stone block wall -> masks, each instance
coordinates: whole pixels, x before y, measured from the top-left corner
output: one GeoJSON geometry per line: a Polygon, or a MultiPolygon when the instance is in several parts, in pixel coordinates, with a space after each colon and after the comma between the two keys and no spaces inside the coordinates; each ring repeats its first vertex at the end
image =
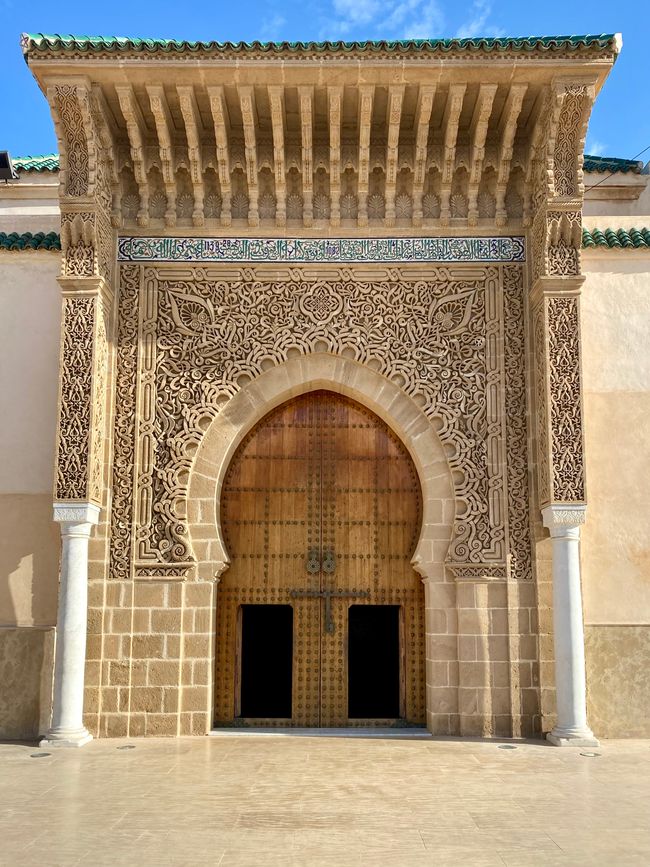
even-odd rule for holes
{"type": "Polygon", "coordinates": [[[214,584],[209,582],[144,579],[133,582],[106,581],[106,606],[103,616],[103,634],[89,635],[87,674],[100,672],[101,684],[86,681],[85,723],[93,735],[102,737],[202,735],[208,732],[212,724],[211,681],[214,635],[214,584]]]}

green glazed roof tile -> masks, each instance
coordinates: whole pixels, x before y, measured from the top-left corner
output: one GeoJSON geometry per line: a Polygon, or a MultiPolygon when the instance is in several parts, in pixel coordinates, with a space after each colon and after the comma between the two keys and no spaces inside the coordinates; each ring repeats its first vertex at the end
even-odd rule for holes
{"type": "MultiPolygon", "coordinates": [[[[643,166],[642,161],[638,161],[611,157],[605,157],[585,155],[584,160],[584,171],[589,172],[614,173],[619,172],[628,173],[626,172],[641,173],[643,166]]],[[[11,157],[14,167],[22,171],[59,171],[59,154],[48,154],[19,157],[11,157]]]]}
{"type": "Polygon", "coordinates": [[[376,53],[389,51],[397,53],[422,52],[441,54],[456,52],[469,53],[525,52],[542,51],[549,52],[560,51],[609,50],[617,54],[619,49],[619,38],[613,34],[587,35],[543,36],[449,39],[418,39],[385,41],[263,42],[259,41],[245,42],[191,41],[109,36],[93,36],[50,34],[24,34],[20,40],[26,59],[31,52],[138,53],[167,53],[213,54],[262,52],[269,55],[285,53],[376,53]]]}
{"type": "Polygon", "coordinates": [[[45,233],[41,232],[33,234],[28,232],[20,234],[15,232],[8,234],[0,231],[0,250],[13,251],[36,250],[61,250],[60,237],[58,233],[54,232],[45,233]]]}
{"type": "Polygon", "coordinates": [[[587,172],[612,173],[616,173],[620,172],[625,173],[630,172],[638,174],[642,172],[644,162],[640,161],[611,157],[595,156],[584,154],[584,170],[587,172]]]}
{"type": "Polygon", "coordinates": [[[622,229],[615,230],[610,228],[603,230],[596,228],[590,230],[583,229],[582,247],[586,249],[601,247],[612,249],[635,248],[650,248],[650,228],[632,228],[628,230],[622,229]]]}
{"type": "Polygon", "coordinates": [[[59,155],[55,153],[54,154],[38,155],[33,156],[31,155],[19,157],[12,157],[12,162],[15,169],[22,171],[35,171],[39,172],[46,171],[59,171],[59,155]]]}

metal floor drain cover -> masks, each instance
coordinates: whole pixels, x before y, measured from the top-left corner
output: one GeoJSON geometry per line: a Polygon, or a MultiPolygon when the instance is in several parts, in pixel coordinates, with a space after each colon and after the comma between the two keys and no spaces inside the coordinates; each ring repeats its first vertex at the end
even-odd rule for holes
{"type": "Polygon", "coordinates": [[[514,745],[508,744],[502,744],[497,746],[499,749],[508,750],[513,750],[518,748],[514,745]]]}
{"type": "Polygon", "coordinates": [[[117,747],[118,750],[128,750],[135,749],[135,745],[130,745],[126,744],[128,745],[122,745],[117,747]]]}
{"type": "Polygon", "coordinates": [[[30,753],[30,757],[37,758],[47,757],[51,756],[51,753],[47,752],[40,752],[31,754],[30,753]]]}

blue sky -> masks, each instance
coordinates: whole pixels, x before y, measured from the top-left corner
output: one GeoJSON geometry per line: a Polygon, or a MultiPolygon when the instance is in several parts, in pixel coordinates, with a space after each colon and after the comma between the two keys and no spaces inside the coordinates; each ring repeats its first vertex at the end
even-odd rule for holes
{"type": "MultiPolygon", "coordinates": [[[[104,2],[0,0],[0,70],[3,82],[0,122],[0,149],[8,149],[14,156],[51,152],[57,149],[48,108],[23,60],[19,44],[20,32],[70,33],[92,35],[146,36],[195,40],[307,40],[546,35],[623,32],[624,49],[596,103],[587,140],[587,153],[631,158],[650,144],[650,17],[642,3],[635,5],[598,0],[582,3],[571,0],[543,0],[536,2],[517,0],[468,0],[462,3],[449,0],[283,0],[219,2],[178,2],[141,0],[104,2]]],[[[641,158],[648,162],[650,149],[641,158]]]]}

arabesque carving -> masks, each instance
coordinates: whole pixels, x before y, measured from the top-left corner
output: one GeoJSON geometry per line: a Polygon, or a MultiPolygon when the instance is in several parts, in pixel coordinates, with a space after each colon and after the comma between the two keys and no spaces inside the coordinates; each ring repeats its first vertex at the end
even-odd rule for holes
{"type": "Polygon", "coordinates": [[[89,187],[89,154],[84,119],[78,97],[78,89],[76,85],[63,84],[55,87],[53,96],[50,97],[51,103],[56,112],[55,120],[60,136],[64,139],[65,146],[62,152],[65,158],[65,170],[64,191],[66,196],[77,197],[87,195],[89,187]]]}
{"type": "Polygon", "coordinates": [[[509,555],[510,577],[517,579],[529,579],[532,574],[529,519],[528,448],[527,411],[525,362],[526,356],[524,325],[524,305],[521,268],[504,267],[503,272],[505,382],[506,444],[509,555]]]}
{"type": "Polygon", "coordinates": [[[156,267],[124,265],[121,274],[115,445],[112,573],[123,575],[128,570],[129,534],[134,531],[136,574],[183,574],[192,562],[185,515],[185,498],[192,457],[207,425],[243,382],[256,378],[268,365],[282,363],[296,353],[326,351],[354,358],[399,382],[433,420],[449,452],[449,462],[456,481],[458,515],[448,560],[453,568],[505,577],[507,560],[506,511],[514,530],[513,575],[528,577],[526,475],[527,464],[522,360],[503,361],[502,284],[507,297],[505,305],[506,328],[514,341],[523,339],[522,267],[513,265],[503,271],[497,266],[463,267],[375,267],[371,275],[362,268],[349,267],[239,266],[156,267]],[[507,479],[500,451],[504,444],[505,414],[499,396],[504,379],[508,379],[509,409],[521,418],[507,445],[513,463],[507,479]],[[515,493],[507,508],[506,484],[515,493]],[[130,425],[136,400],[137,430],[130,425]],[[136,476],[135,501],[131,499],[133,472],[136,476]],[[136,343],[142,348],[135,369],[136,343]]]}
{"type": "Polygon", "coordinates": [[[553,463],[552,483],[554,500],[558,502],[585,501],[581,377],[580,363],[578,297],[553,297],[548,299],[548,344],[551,444],[553,463]]]}
{"type": "Polygon", "coordinates": [[[95,299],[87,296],[64,298],[62,316],[62,337],[60,367],[60,396],[55,487],[55,500],[85,500],[89,492],[89,468],[91,452],[91,418],[93,410],[93,348],[95,328],[95,299]]]}
{"type": "Polygon", "coordinates": [[[113,466],[113,502],[111,528],[110,573],[114,579],[127,579],[130,573],[133,514],[133,464],[135,448],[135,399],[138,343],[138,297],[141,266],[126,265],[121,267],[118,312],[116,392],[117,397],[113,438],[114,457],[113,466]]]}

